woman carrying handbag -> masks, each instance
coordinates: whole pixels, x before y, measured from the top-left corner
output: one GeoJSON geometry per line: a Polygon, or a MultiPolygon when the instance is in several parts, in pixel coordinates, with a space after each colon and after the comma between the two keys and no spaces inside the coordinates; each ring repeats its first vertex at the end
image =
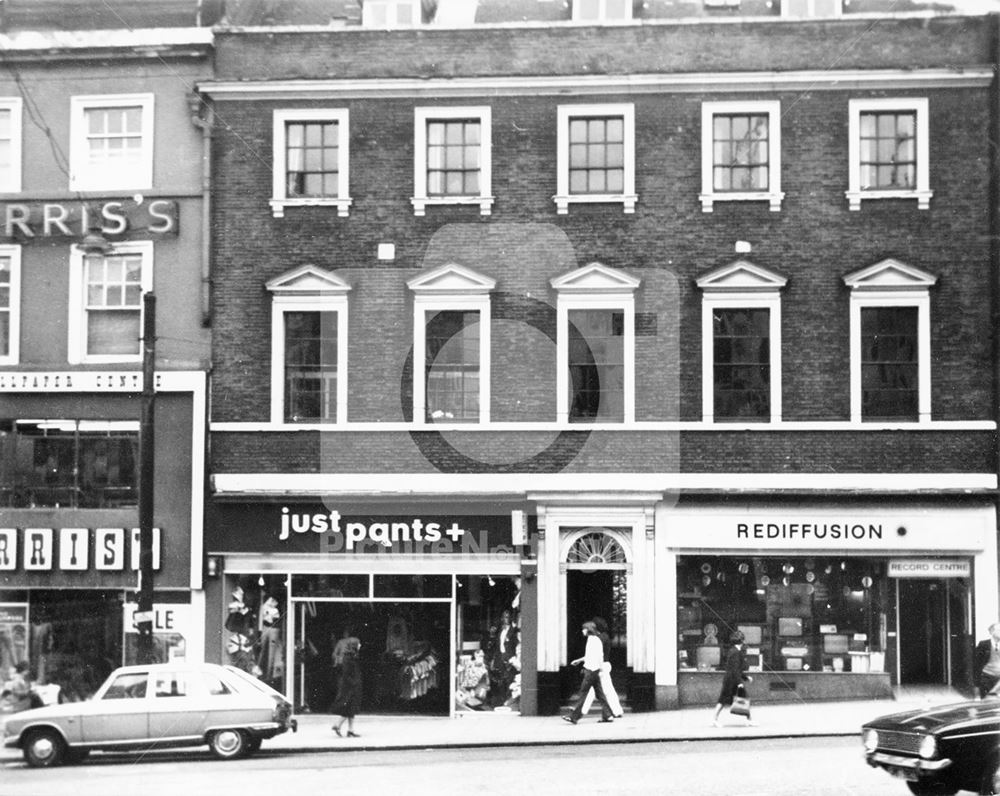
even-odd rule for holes
{"type": "Polygon", "coordinates": [[[746,726],[757,726],[750,718],[750,708],[744,685],[752,681],[752,677],[747,674],[746,649],[743,633],[737,630],[730,635],[731,649],[726,653],[725,664],[725,672],[712,726],[720,727],[719,718],[724,707],[729,706],[734,715],[742,716],[746,726]]]}

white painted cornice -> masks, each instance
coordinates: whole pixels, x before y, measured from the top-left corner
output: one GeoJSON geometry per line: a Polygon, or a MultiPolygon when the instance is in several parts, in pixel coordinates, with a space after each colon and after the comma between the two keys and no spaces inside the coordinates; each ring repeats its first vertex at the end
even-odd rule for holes
{"type": "Polygon", "coordinates": [[[890,258],[847,275],[843,279],[846,285],[854,290],[925,290],[935,285],[938,277],[923,270],[894,259],[890,258]]]}
{"type": "Polygon", "coordinates": [[[286,80],[264,81],[206,81],[198,84],[198,90],[218,101],[245,100],[306,100],[411,97],[466,97],[532,95],[582,96],[614,93],[619,94],[752,92],[798,90],[895,90],[949,88],[987,88],[993,80],[993,70],[989,65],[959,69],[873,69],[738,72],[544,76],[406,78],[286,80]]]}
{"type": "Polygon", "coordinates": [[[266,282],[266,289],[274,294],[308,295],[325,294],[342,294],[351,290],[351,286],[336,274],[311,264],[305,264],[292,269],[266,282]]]}
{"type": "Polygon", "coordinates": [[[711,271],[698,278],[695,283],[705,292],[769,292],[780,291],[787,283],[787,278],[770,270],[741,259],[711,271]]]}

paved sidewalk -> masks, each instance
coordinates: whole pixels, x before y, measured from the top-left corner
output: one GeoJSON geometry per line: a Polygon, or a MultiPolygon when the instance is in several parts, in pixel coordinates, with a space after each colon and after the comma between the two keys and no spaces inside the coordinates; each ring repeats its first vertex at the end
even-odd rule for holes
{"type": "MultiPolygon", "coordinates": [[[[713,708],[702,707],[644,713],[629,713],[609,724],[599,723],[600,711],[595,708],[575,726],[564,721],[559,716],[523,717],[515,713],[460,713],[454,717],[358,716],[354,727],[360,738],[339,738],[330,729],[335,717],[321,714],[297,715],[298,729],[264,742],[263,749],[305,752],[336,750],[481,747],[622,742],[725,740],[740,740],[776,737],[825,736],[859,736],[860,726],[871,718],[893,712],[942,704],[941,698],[902,697],[898,699],[755,705],[752,717],[758,726],[748,726],[724,712],[721,727],[712,727],[713,708]]],[[[20,750],[4,749],[0,751],[0,764],[20,759],[20,750]]]]}

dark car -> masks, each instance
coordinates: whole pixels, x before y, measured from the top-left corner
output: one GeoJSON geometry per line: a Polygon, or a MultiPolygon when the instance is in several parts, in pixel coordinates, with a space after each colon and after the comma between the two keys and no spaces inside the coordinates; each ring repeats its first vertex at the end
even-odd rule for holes
{"type": "Polygon", "coordinates": [[[1000,794],[1000,699],[991,699],[964,702],[882,716],[865,724],[862,729],[865,758],[869,765],[882,768],[893,776],[905,781],[913,794],[954,794],[961,790],[984,794],[1000,794]]]}

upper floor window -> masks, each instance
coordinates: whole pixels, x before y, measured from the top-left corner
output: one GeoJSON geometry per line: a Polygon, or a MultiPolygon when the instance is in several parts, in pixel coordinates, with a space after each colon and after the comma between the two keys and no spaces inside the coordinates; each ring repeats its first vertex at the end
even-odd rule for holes
{"type": "Polygon", "coordinates": [[[16,245],[0,246],[0,364],[19,364],[20,320],[21,247],[16,245]]]}
{"type": "Polygon", "coordinates": [[[415,137],[414,178],[415,194],[412,200],[416,216],[424,215],[426,206],[433,204],[478,204],[482,215],[490,214],[494,198],[491,194],[491,109],[487,107],[447,107],[443,108],[417,108],[415,112],[415,137]]]}
{"type": "Polygon", "coordinates": [[[22,191],[22,100],[18,98],[0,98],[0,193],[15,193],[22,191]]]}
{"type": "Polygon", "coordinates": [[[625,273],[597,262],[550,280],[557,294],[557,418],[560,422],[581,423],[621,423],[634,421],[635,343],[634,293],[641,281],[625,273]]]}
{"type": "Polygon", "coordinates": [[[421,24],[421,0],[364,0],[362,7],[362,24],[367,27],[391,28],[415,26],[421,24]]]}
{"type": "Polygon", "coordinates": [[[849,189],[846,194],[851,210],[858,210],[862,200],[884,198],[916,198],[920,209],[927,209],[933,193],[929,186],[928,99],[922,98],[880,99],[850,100],[849,105],[849,189]]]}
{"type": "Polygon", "coordinates": [[[451,264],[436,269],[407,282],[414,295],[413,419],[415,423],[486,423],[490,417],[490,292],[495,286],[495,281],[459,265],[451,264]]]}
{"type": "Polygon", "coordinates": [[[704,212],[711,212],[715,201],[767,201],[772,212],[779,210],[784,195],[781,191],[780,162],[780,103],[769,101],[753,102],[706,102],[702,104],[702,190],[699,197],[704,212]]]}
{"type": "Polygon", "coordinates": [[[784,277],[748,262],[741,260],[710,272],[696,281],[703,293],[702,338],[703,353],[702,376],[702,415],[706,422],[778,422],[781,418],[781,316],[780,292],[787,282],[784,277]]]}
{"type": "Polygon", "coordinates": [[[844,281],[851,290],[850,306],[851,352],[850,364],[851,418],[854,422],[876,422],[897,421],[923,422],[931,420],[930,291],[936,280],[936,276],[895,260],[889,259],[844,277],[844,281]]]}
{"type": "Polygon", "coordinates": [[[271,280],[265,285],[272,296],[271,422],[286,424],[346,422],[347,390],[347,296],[350,286],[336,275],[312,265],[304,265],[271,280]]]}
{"type": "Polygon", "coordinates": [[[557,158],[557,194],[554,198],[559,214],[566,214],[570,203],[621,202],[626,213],[633,213],[637,199],[635,191],[634,105],[630,104],[609,104],[605,105],[564,105],[558,107],[557,158]]]}
{"type": "Polygon", "coordinates": [[[632,19],[632,0],[572,0],[572,20],[577,21],[627,21],[632,19]]]}
{"type": "Polygon", "coordinates": [[[271,206],[274,217],[283,217],[287,206],[335,206],[339,216],[347,216],[352,202],[349,193],[349,114],[347,109],[332,110],[276,110],[273,117],[273,182],[271,206]]]}
{"type": "Polygon", "coordinates": [[[71,115],[70,190],[83,190],[147,189],[153,186],[153,113],[154,101],[152,93],[136,95],[80,96],[72,98],[71,115]]]}
{"type": "Polygon", "coordinates": [[[137,504],[138,421],[98,421],[65,419],[33,420],[0,420],[0,505],[11,507],[109,507],[137,504]]]}
{"type": "Polygon", "coordinates": [[[112,252],[107,254],[86,254],[74,246],[70,258],[70,312],[68,360],[72,363],[101,362],[136,362],[141,360],[142,296],[153,288],[153,244],[147,240],[117,244],[112,252]]]}

